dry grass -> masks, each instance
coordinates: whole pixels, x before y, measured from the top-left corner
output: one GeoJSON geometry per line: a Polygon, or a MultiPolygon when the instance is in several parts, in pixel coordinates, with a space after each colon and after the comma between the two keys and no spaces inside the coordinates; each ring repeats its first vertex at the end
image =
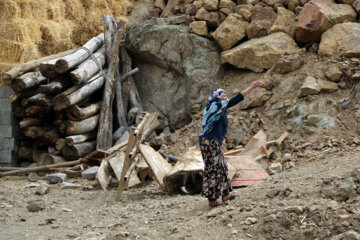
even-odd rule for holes
{"type": "Polygon", "coordinates": [[[133,0],[0,0],[0,64],[1,62],[0,74],[8,69],[16,63],[22,63],[48,55],[67,50],[83,44],[91,38],[103,31],[103,24],[101,15],[106,14],[115,16],[117,20],[126,18],[127,13],[133,6],[133,0]]]}

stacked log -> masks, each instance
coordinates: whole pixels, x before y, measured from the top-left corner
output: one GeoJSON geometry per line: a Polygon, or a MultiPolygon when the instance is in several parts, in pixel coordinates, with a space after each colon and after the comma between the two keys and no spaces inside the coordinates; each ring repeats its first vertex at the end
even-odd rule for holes
{"type": "MultiPolygon", "coordinates": [[[[35,162],[39,166],[60,163],[66,161],[78,159],[95,150],[97,145],[98,129],[102,108],[110,103],[104,103],[103,99],[113,100],[114,96],[121,96],[121,87],[115,89],[115,84],[121,86],[125,81],[128,86],[127,77],[136,72],[126,63],[126,69],[122,69],[119,63],[122,58],[119,54],[127,54],[125,49],[118,53],[120,44],[125,35],[124,27],[114,27],[117,31],[121,30],[121,39],[116,39],[118,47],[104,46],[104,32],[91,39],[83,46],[66,54],[58,54],[56,59],[51,57],[30,69],[9,71],[12,78],[11,86],[15,93],[9,100],[18,102],[14,115],[19,123],[19,128],[15,153],[20,161],[35,162]],[[114,62],[107,56],[115,53],[118,60],[114,62]],[[110,96],[105,96],[111,87],[115,92],[110,96]]],[[[128,109],[118,109],[112,114],[113,108],[108,109],[112,115],[117,116],[121,121],[114,121],[114,130],[120,127],[127,127],[127,123],[123,121],[128,109]]],[[[132,101],[130,89],[125,102],[132,101]]],[[[116,103],[116,109],[123,104],[116,103]]],[[[112,147],[112,141],[105,146],[112,147]]],[[[137,98],[135,104],[141,105],[137,98]]],[[[112,23],[117,23],[110,17],[112,23]]],[[[109,37],[116,36],[114,32],[109,37]]],[[[105,119],[104,121],[112,121],[112,119],[105,119]]],[[[114,132],[110,128],[110,135],[114,132]]],[[[136,92],[136,88],[131,91],[136,92]]]]}

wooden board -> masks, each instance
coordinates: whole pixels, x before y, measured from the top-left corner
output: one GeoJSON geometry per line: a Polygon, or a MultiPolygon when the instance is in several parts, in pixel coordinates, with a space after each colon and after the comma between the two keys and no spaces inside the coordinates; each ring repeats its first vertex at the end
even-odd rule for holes
{"type": "Polygon", "coordinates": [[[108,186],[110,183],[112,178],[111,173],[110,165],[109,165],[108,161],[102,161],[102,162],[99,169],[98,170],[96,177],[96,179],[99,184],[104,191],[106,191],[108,186]]]}

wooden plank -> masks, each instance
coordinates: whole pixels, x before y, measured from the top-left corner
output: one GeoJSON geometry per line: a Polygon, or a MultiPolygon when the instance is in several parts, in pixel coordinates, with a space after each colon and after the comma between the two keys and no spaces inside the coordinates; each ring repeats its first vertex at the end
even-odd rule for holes
{"type": "Polygon", "coordinates": [[[140,151],[141,153],[147,163],[151,169],[153,173],[155,179],[158,183],[161,189],[166,193],[166,189],[164,185],[164,179],[167,174],[171,169],[172,165],[165,160],[160,153],[155,151],[152,147],[145,145],[141,144],[139,145],[140,151]]]}
{"type": "Polygon", "coordinates": [[[106,191],[109,184],[110,184],[112,176],[111,175],[111,171],[110,166],[108,162],[109,161],[102,161],[102,162],[99,169],[98,170],[96,177],[96,179],[99,184],[104,191],[106,191]]]}

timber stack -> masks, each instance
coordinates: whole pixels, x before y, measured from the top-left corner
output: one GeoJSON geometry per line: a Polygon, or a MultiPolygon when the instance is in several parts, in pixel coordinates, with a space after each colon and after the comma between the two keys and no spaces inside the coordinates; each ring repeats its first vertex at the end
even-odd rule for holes
{"type": "Polygon", "coordinates": [[[131,111],[141,115],[142,109],[137,90],[131,76],[137,69],[132,70],[131,61],[124,45],[125,33],[125,21],[116,22],[111,16],[103,16],[105,32],[91,39],[84,45],[78,49],[47,57],[42,61],[34,61],[20,65],[6,73],[4,78],[12,79],[11,86],[15,93],[9,100],[18,103],[14,114],[19,123],[15,153],[19,160],[24,162],[35,162],[39,166],[59,163],[80,158],[97,149],[105,151],[114,145],[128,128],[135,123],[132,116],[128,122],[127,113],[131,111]]]}

